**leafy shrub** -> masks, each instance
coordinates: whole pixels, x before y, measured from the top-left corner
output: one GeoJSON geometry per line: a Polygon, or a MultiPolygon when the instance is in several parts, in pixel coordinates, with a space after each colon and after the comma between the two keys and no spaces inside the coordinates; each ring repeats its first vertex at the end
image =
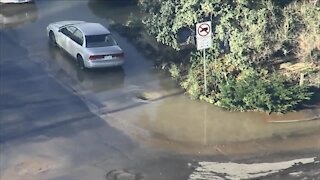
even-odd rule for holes
{"type": "MultiPolygon", "coordinates": [[[[178,76],[182,87],[195,99],[199,98],[210,103],[213,103],[231,110],[255,110],[271,112],[286,112],[294,109],[305,100],[311,99],[308,87],[298,86],[298,78],[292,78],[296,75],[289,75],[290,83],[278,75],[269,75],[274,71],[282,73],[274,61],[275,56],[285,56],[289,55],[301,62],[311,62],[318,65],[320,54],[319,3],[315,4],[305,1],[285,0],[281,2],[277,0],[259,1],[244,0],[234,1],[208,0],[187,0],[183,1],[169,0],[139,0],[139,5],[146,14],[142,21],[150,35],[154,36],[158,42],[170,46],[176,50],[181,50],[178,40],[179,30],[187,28],[195,32],[195,23],[212,20],[212,47],[206,50],[207,70],[207,95],[204,91],[203,53],[194,50],[187,63],[182,63],[180,58],[173,62],[180,66],[172,66],[169,70],[174,78],[178,76]],[[266,73],[257,72],[257,69],[265,69],[266,73]]],[[[318,79],[314,78],[314,82],[319,86],[318,79]]],[[[313,83],[306,82],[307,86],[313,83]]]]}
{"type": "Polygon", "coordinates": [[[319,3],[317,4],[302,2],[298,2],[292,3],[283,9],[283,22],[280,27],[276,33],[282,35],[278,37],[283,41],[282,43],[293,48],[290,50],[293,51],[300,61],[304,62],[307,61],[313,61],[317,60],[317,55],[320,51],[320,8],[319,3]]]}
{"type": "Polygon", "coordinates": [[[185,90],[186,88],[187,93],[191,96],[192,99],[198,99],[200,96],[202,92],[202,89],[200,83],[201,82],[199,77],[197,73],[193,70],[191,69],[188,74],[186,78],[181,84],[181,85],[185,90]]]}
{"type": "Polygon", "coordinates": [[[169,69],[169,73],[171,74],[172,78],[176,79],[177,81],[179,79],[180,75],[180,70],[176,64],[171,64],[170,68],[169,69]]]}
{"type": "Polygon", "coordinates": [[[218,95],[219,100],[215,103],[219,106],[226,108],[230,110],[237,110],[241,111],[250,110],[256,110],[269,112],[279,112],[283,113],[295,109],[299,103],[305,100],[309,100],[312,93],[308,92],[307,87],[288,83],[282,78],[278,75],[274,74],[268,78],[261,78],[257,73],[253,73],[239,80],[233,79],[228,80],[225,84],[220,84],[220,92],[218,95]]]}

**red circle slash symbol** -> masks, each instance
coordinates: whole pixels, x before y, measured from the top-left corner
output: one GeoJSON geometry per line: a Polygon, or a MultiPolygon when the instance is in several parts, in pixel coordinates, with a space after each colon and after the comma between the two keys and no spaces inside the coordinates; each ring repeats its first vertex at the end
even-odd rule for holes
{"type": "Polygon", "coordinates": [[[207,36],[210,32],[211,31],[210,26],[206,23],[202,24],[198,27],[198,34],[201,36],[207,36]]]}

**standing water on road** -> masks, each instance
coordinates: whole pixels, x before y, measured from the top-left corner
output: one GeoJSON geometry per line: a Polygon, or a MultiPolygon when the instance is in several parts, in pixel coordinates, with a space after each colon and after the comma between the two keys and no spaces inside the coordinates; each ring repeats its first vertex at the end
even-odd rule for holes
{"type": "MultiPolygon", "coordinates": [[[[47,0],[34,0],[33,9],[27,13],[37,18],[26,18],[12,25],[7,25],[0,29],[1,43],[5,53],[1,53],[1,75],[4,75],[1,82],[1,132],[0,179],[103,179],[115,177],[119,178],[142,177],[146,179],[187,179],[199,161],[245,161],[250,156],[258,157],[249,150],[258,150],[262,157],[258,161],[278,161],[278,156],[273,156],[271,149],[286,153],[285,157],[280,157],[281,161],[296,155],[290,153],[300,148],[299,155],[313,157],[313,152],[318,156],[320,145],[319,121],[308,121],[300,123],[267,123],[266,119],[274,119],[275,115],[268,116],[264,113],[250,113],[229,112],[203,102],[190,100],[173,80],[165,73],[153,68],[153,61],[143,56],[140,50],[114,30],[110,29],[115,38],[125,53],[125,63],[122,67],[88,70],[83,71],[78,68],[75,60],[60,49],[49,45],[46,28],[49,23],[66,20],[79,20],[99,23],[107,27],[114,22],[125,22],[132,12],[134,17],[137,10],[134,6],[114,7],[104,2],[117,2],[104,0],[59,1],[47,0]],[[232,152],[240,153],[236,158],[232,152]],[[102,13],[98,12],[97,7],[102,13]]],[[[319,111],[315,109],[286,115],[276,115],[277,119],[303,119],[319,115],[319,111]]]]}
{"type": "MultiPolygon", "coordinates": [[[[180,93],[181,91],[169,77],[157,71],[151,71],[152,65],[146,67],[149,71],[144,68],[142,79],[139,78],[134,81],[130,81],[130,73],[126,73],[127,85],[120,91],[127,90],[121,97],[111,100],[110,98],[103,102],[106,108],[107,115],[115,118],[110,123],[132,136],[136,135],[141,136],[150,135],[149,137],[182,143],[201,145],[212,145],[229,142],[247,141],[274,137],[279,138],[286,138],[295,135],[300,135],[319,132],[320,125],[320,121],[310,121],[291,123],[268,123],[267,120],[282,120],[280,121],[308,119],[310,117],[319,117],[320,110],[310,110],[302,112],[290,113],[283,115],[268,115],[264,113],[252,112],[243,113],[226,111],[209,104],[197,101],[190,100],[187,96],[180,93]],[[137,97],[141,99],[141,94],[148,97],[142,97],[143,100],[152,99],[149,101],[137,101],[137,97]],[[118,102],[120,98],[122,103],[118,102]]],[[[89,6],[99,17],[118,23],[125,23],[125,20],[139,12],[136,6],[116,7],[118,12],[113,12],[110,4],[93,0],[89,2],[89,6]],[[127,13],[118,14],[124,11],[127,13]],[[104,7],[110,10],[106,11],[104,7]]],[[[137,57],[136,53],[128,49],[127,57],[137,57]]],[[[142,63],[150,61],[139,55],[140,62],[142,63]]],[[[107,96],[108,92],[104,92],[96,98],[102,100],[101,96],[107,96]]],[[[319,144],[320,142],[314,142],[319,144]]]]}
{"type": "MultiPolygon", "coordinates": [[[[131,16],[137,16],[138,10],[136,6],[112,6],[105,1],[95,0],[87,1],[38,1],[39,10],[38,20],[32,25],[27,25],[20,29],[16,29],[17,33],[22,32],[34,32],[27,36],[18,36],[19,42],[31,52],[32,60],[37,61],[44,65],[53,76],[64,85],[79,94],[93,111],[102,116],[107,116],[107,122],[116,127],[132,137],[136,136],[138,140],[158,142],[160,140],[175,144],[175,143],[207,146],[232,142],[241,142],[269,138],[285,138],[313,133],[319,133],[320,121],[311,121],[291,123],[268,123],[267,120],[274,119],[286,120],[303,119],[319,116],[320,110],[316,109],[284,115],[268,115],[264,113],[250,112],[243,113],[226,111],[209,104],[189,99],[169,76],[162,72],[153,68],[153,62],[142,55],[128,40],[111,30],[119,44],[125,52],[125,64],[120,68],[82,71],[78,69],[74,60],[65,54],[60,49],[49,47],[46,41],[45,27],[49,23],[66,19],[81,20],[98,22],[106,26],[114,22],[123,23],[131,16]],[[62,7],[63,11],[70,13],[60,17],[57,8],[50,9],[49,7],[62,7]],[[74,15],[69,9],[77,9],[77,11],[86,12],[86,16],[80,14],[74,15]],[[50,12],[58,15],[51,18],[50,12]],[[44,17],[50,18],[44,21],[44,17]]],[[[320,146],[319,140],[313,144],[320,146]]]]}

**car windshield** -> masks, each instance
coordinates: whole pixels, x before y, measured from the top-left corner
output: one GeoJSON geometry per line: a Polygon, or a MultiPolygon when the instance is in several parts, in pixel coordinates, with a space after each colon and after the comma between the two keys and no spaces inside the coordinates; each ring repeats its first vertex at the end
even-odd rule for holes
{"type": "Polygon", "coordinates": [[[116,42],[110,34],[103,34],[101,35],[92,35],[86,36],[86,47],[90,48],[94,47],[98,47],[113,46],[118,44],[116,42]]]}

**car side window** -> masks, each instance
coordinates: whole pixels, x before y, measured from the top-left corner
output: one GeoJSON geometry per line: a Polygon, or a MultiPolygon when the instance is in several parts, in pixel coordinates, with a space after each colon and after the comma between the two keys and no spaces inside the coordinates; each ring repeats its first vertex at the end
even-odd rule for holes
{"type": "Polygon", "coordinates": [[[84,40],[82,32],[80,30],[76,29],[73,34],[73,35],[72,39],[77,43],[82,46],[83,44],[83,40],[84,40]]]}
{"type": "Polygon", "coordinates": [[[69,33],[68,32],[67,28],[65,27],[61,29],[60,28],[60,32],[67,36],[68,36],[69,33]]]}
{"type": "Polygon", "coordinates": [[[69,27],[65,27],[61,29],[61,33],[62,33],[70,38],[72,38],[73,32],[77,29],[75,27],[67,26],[69,27]]]}
{"type": "Polygon", "coordinates": [[[117,44],[115,40],[113,39],[111,35],[107,35],[105,39],[106,45],[108,46],[112,46],[117,44]]]}

